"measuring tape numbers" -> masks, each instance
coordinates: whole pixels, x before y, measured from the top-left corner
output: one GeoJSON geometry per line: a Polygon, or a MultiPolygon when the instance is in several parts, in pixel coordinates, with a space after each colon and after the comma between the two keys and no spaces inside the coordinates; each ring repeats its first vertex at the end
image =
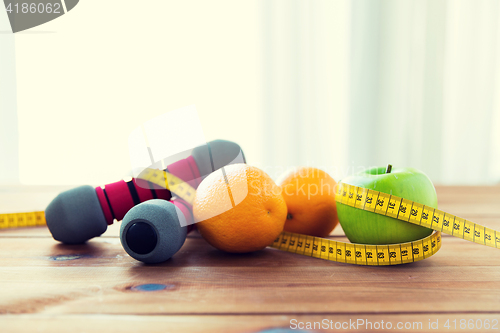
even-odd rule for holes
{"type": "Polygon", "coordinates": [[[286,232],[283,233],[269,246],[285,251],[338,262],[362,265],[393,265],[413,262],[428,258],[437,252],[441,247],[441,232],[476,243],[500,249],[500,232],[480,225],[454,215],[396,196],[373,190],[342,183],[337,187],[336,200],[337,204],[342,204],[374,213],[398,219],[402,221],[433,229],[434,231],[431,235],[419,240],[406,243],[382,245],[376,245],[356,244],[336,241],[328,239],[286,232]]]}
{"type": "Polygon", "coordinates": [[[162,170],[146,168],[137,178],[140,179],[145,180],[170,191],[188,203],[192,206],[195,196],[196,190],[186,182],[179,178],[167,172],[162,170]]]}
{"type": "Polygon", "coordinates": [[[420,240],[406,243],[385,245],[368,245],[343,242],[317,237],[287,232],[282,232],[279,237],[269,246],[280,250],[322,259],[345,263],[363,265],[394,265],[415,262],[429,257],[436,253],[441,247],[441,236],[440,232],[435,232],[428,236],[420,240]]]}
{"type": "Polygon", "coordinates": [[[37,212],[16,213],[4,214],[0,214],[0,229],[14,228],[29,227],[46,225],[44,211],[35,211],[37,212]]]}
{"type": "Polygon", "coordinates": [[[396,196],[373,190],[341,183],[338,187],[335,199],[337,203],[344,204],[356,208],[397,219],[406,222],[422,226],[460,238],[480,244],[496,248],[500,248],[500,232],[480,225],[459,217],[428,206],[424,205],[396,196]]]}

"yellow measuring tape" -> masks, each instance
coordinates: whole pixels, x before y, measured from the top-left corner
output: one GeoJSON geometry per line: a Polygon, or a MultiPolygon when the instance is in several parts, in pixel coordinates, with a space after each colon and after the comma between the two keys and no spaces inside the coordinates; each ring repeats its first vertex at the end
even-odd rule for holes
{"type": "Polygon", "coordinates": [[[336,201],[342,204],[398,219],[402,221],[411,223],[425,227],[476,243],[496,248],[500,248],[500,232],[480,225],[454,215],[396,196],[364,188],[341,183],[337,190],[336,201]]]}
{"type": "Polygon", "coordinates": [[[0,214],[0,229],[11,228],[29,227],[45,225],[45,216],[44,211],[38,211],[34,212],[18,213],[4,214],[0,214]]]}
{"type": "MultiPolygon", "coordinates": [[[[148,181],[169,190],[187,202],[192,206],[196,190],[187,183],[175,176],[167,172],[160,170],[148,168],[144,170],[138,178],[148,181]]],[[[44,211],[38,211],[34,212],[0,214],[0,229],[42,226],[46,224],[44,211]]]]}
{"type": "Polygon", "coordinates": [[[413,262],[428,258],[437,252],[441,246],[441,236],[440,232],[436,232],[420,240],[406,243],[386,245],[371,245],[348,243],[317,237],[287,232],[283,232],[270,246],[284,251],[300,254],[332,261],[362,265],[393,265],[413,262]]]}
{"type": "Polygon", "coordinates": [[[162,170],[146,168],[137,178],[140,179],[145,180],[161,187],[169,190],[191,205],[192,205],[195,197],[196,190],[186,182],[179,178],[167,172],[162,170]]]}
{"type": "MultiPolygon", "coordinates": [[[[269,246],[285,251],[338,262],[363,265],[393,265],[413,262],[428,258],[437,252],[441,247],[441,232],[480,244],[500,249],[500,232],[480,225],[454,215],[399,197],[370,189],[339,183],[336,194],[336,202],[360,209],[398,219],[407,223],[411,223],[433,229],[434,233],[422,239],[406,243],[382,245],[372,245],[348,243],[317,237],[286,232],[282,232],[279,237],[269,246]]],[[[193,202],[196,190],[181,179],[165,171],[154,169],[147,169],[137,177],[169,190],[190,204],[193,202]]],[[[25,213],[0,214],[0,229],[45,225],[44,211],[25,213]]]]}
{"type": "Polygon", "coordinates": [[[406,243],[382,245],[371,245],[347,243],[316,237],[284,232],[273,243],[271,247],[286,251],[339,262],[363,265],[391,265],[414,262],[430,257],[441,248],[441,232],[480,244],[500,249],[500,232],[480,225],[454,215],[396,196],[373,190],[342,183],[337,187],[336,202],[342,204],[429,228],[436,231],[432,234],[420,240],[406,243]]]}

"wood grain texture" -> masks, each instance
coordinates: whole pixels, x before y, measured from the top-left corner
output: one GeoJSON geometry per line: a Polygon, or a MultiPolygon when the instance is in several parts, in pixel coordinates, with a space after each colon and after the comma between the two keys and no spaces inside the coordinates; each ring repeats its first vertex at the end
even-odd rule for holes
{"type": "Polygon", "coordinates": [[[495,332],[499,330],[485,329],[460,329],[460,319],[479,321],[491,323],[493,318],[499,318],[489,314],[454,313],[450,314],[380,314],[370,313],[354,315],[337,314],[303,315],[274,315],[270,314],[248,315],[244,314],[236,315],[167,315],[159,316],[141,315],[137,316],[125,315],[48,315],[44,314],[32,315],[6,315],[0,318],[0,324],[11,332],[27,332],[27,323],[37,332],[57,333],[62,332],[114,332],[135,333],[139,332],[158,333],[172,332],[215,333],[254,332],[281,333],[285,331],[269,331],[293,327],[297,328],[288,332],[306,332],[298,327],[309,325],[319,327],[326,325],[319,329],[306,331],[323,332],[329,331],[342,332],[395,332],[398,324],[407,325],[408,329],[398,330],[402,332],[448,332],[453,333],[462,332],[495,332]],[[439,325],[440,330],[429,330],[429,323],[435,323],[439,325]],[[383,323],[384,329],[373,329],[377,322],[379,326],[383,323]],[[451,326],[448,330],[444,326],[448,319],[451,326]],[[453,327],[453,320],[456,320],[457,328],[453,327]],[[387,329],[388,322],[393,329],[387,329]],[[341,329],[334,329],[336,324],[341,329]],[[333,330],[325,328],[333,327],[333,330]]]}
{"type": "MultiPolygon", "coordinates": [[[[439,320],[441,327],[447,319],[500,319],[500,251],[445,235],[441,250],[431,258],[411,264],[386,267],[355,266],[292,254],[269,248],[255,253],[242,255],[226,254],[211,247],[196,232],[190,235],[182,249],[170,260],[160,265],[148,266],[134,260],[123,251],[118,238],[119,224],[110,226],[104,235],[83,245],[72,246],[55,243],[46,228],[31,228],[0,231],[0,331],[67,331],[69,326],[78,331],[101,331],[104,324],[107,331],[194,332],[254,332],[268,328],[289,327],[291,318],[307,323],[322,320],[345,321],[363,319],[375,321],[418,321],[424,324],[423,330],[407,330],[425,332],[429,321],[439,320]],[[164,284],[166,289],[158,291],[138,291],[136,287],[148,283],[164,284]]],[[[441,209],[500,231],[500,187],[437,187],[441,209]]],[[[339,229],[330,236],[337,240],[346,240],[339,229]]],[[[458,329],[441,329],[448,332],[465,331],[458,329]]]]}

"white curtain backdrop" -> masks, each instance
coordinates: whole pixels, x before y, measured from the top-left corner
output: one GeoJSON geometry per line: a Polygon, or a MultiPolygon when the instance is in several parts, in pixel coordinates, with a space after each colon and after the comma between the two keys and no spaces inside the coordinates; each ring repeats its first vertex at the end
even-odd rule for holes
{"type": "Polygon", "coordinates": [[[348,172],[348,144],[349,83],[350,7],[350,1],[328,1],[273,0],[263,2],[262,10],[263,70],[263,109],[265,121],[263,134],[265,139],[262,147],[264,168],[273,178],[277,178],[284,170],[298,166],[315,166],[323,169],[335,177],[348,172]]]}
{"type": "Polygon", "coordinates": [[[267,160],[270,164],[305,165],[308,161],[317,166],[326,165],[334,177],[341,178],[347,174],[372,165],[411,166],[425,171],[435,183],[454,184],[494,184],[500,179],[500,1],[487,1],[357,0],[353,1],[267,1],[264,6],[265,98],[264,109],[270,125],[266,133],[267,160]]]}
{"type": "MultiPolygon", "coordinates": [[[[83,0],[69,13],[35,28],[12,35],[5,10],[0,6],[0,135],[0,184],[17,183],[32,185],[99,185],[115,181],[127,175],[131,168],[128,149],[128,138],[133,129],[148,120],[170,111],[189,105],[196,105],[206,140],[227,139],[240,143],[251,163],[259,163],[261,133],[261,44],[259,31],[260,3],[255,1],[211,0],[147,0],[148,15],[143,15],[134,0],[83,0]]],[[[171,140],[164,145],[176,145],[183,137],[171,135],[171,140]]]]}
{"type": "Polygon", "coordinates": [[[15,184],[19,182],[19,152],[18,135],[17,104],[16,84],[15,39],[14,35],[10,33],[6,33],[10,28],[6,11],[3,11],[0,3],[0,184],[15,184]]]}
{"type": "Polygon", "coordinates": [[[116,181],[130,169],[126,141],[131,130],[150,118],[186,105],[196,104],[207,140],[225,138],[241,143],[250,164],[260,166],[275,179],[288,168],[309,165],[322,168],[338,180],[353,172],[375,165],[411,166],[425,171],[436,184],[497,184],[500,180],[500,0],[281,0],[239,1],[223,0],[149,1],[153,17],[137,15],[136,2],[129,0],[87,0],[63,17],[26,32],[14,35],[8,33],[9,25],[5,12],[0,11],[0,183],[53,184],[99,184],[116,181]],[[114,13],[119,2],[120,10],[110,26],[108,13],[114,13]]]}

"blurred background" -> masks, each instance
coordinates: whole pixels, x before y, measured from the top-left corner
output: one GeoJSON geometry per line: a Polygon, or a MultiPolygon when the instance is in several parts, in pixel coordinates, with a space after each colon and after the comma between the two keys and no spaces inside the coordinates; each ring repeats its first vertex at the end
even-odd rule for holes
{"type": "MultiPolygon", "coordinates": [[[[116,181],[129,172],[128,135],[140,124],[160,114],[192,104],[196,105],[206,140],[222,138],[241,144],[249,163],[265,170],[275,179],[289,168],[308,165],[322,168],[337,180],[370,166],[391,164],[395,167],[414,167],[426,172],[435,184],[498,184],[500,180],[500,2],[491,0],[449,1],[287,0],[234,1],[228,0],[168,1],[84,0],[66,15],[33,29],[12,35],[6,13],[0,9],[0,185],[43,185],[102,184],[116,181]]],[[[184,139],[173,135],[167,145],[184,139]]]]}

